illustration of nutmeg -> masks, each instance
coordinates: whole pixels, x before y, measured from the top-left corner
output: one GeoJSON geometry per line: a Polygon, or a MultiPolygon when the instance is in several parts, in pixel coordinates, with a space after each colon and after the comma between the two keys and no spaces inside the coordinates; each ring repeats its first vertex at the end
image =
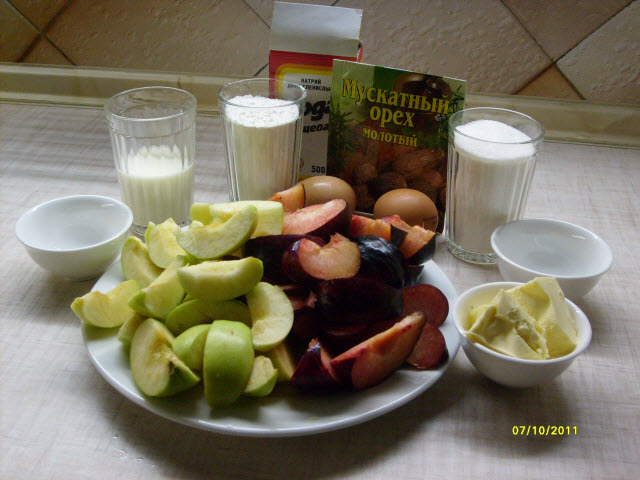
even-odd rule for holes
{"type": "Polygon", "coordinates": [[[357,185],[353,185],[352,187],[356,195],[357,203],[356,209],[360,211],[371,211],[375,203],[375,198],[370,194],[368,186],[365,184],[359,184],[357,185]]]}
{"type": "Polygon", "coordinates": [[[444,184],[444,178],[439,172],[430,168],[427,168],[409,182],[409,187],[422,192],[429,196],[434,202],[434,203],[438,201],[438,196],[444,184]]]}
{"type": "Polygon", "coordinates": [[[442,156],[436,149],[421,149],[399,155],[393,163],[393,170],[405,176],[405,178],[410,179],[415,177],[422,173],[425,169],[437,169],[440,165],[442,161],[442,156]]]}
{"type": "Polygon", "coordinates": [[[377,174],[377,170],[375,166],[369,162],[365,162],[354,167],[353,174],[353,183],[357,185],[360,184],[364,184],[376,178],[377,174]]]}
{"type": "Polygon", "coordinates": [[[368,183],[372,193],[376,198],[391,190],[399,188],[407,188],[407,182],[405,177],[397,172],[385,172],[381,174],[372,181],[368,183]]]}

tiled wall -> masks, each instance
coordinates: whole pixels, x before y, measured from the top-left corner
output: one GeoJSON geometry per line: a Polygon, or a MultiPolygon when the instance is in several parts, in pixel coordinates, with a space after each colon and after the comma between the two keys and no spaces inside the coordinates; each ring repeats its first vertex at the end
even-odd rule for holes
{"type": "MultiPolygon", "coordinates": [[[[365,62],[467,79],[470,92],[517,94],[631,104],[640,104],[640,0],[317,0],[306,2],[364,9],[361,37],[365,62]]],[[[269,35],[273,5],[271,0],[54,0],[0,0],[0,61],[123,68],[252,76],[267,74],[269,35]]]]}

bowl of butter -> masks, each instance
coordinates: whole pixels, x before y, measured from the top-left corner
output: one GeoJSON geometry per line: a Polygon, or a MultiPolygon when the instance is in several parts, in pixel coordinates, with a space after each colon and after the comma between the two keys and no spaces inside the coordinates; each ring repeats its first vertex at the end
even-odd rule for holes
{"type": "Polygon", "coordinates": [[[586,315],[572,302],[566,298],[555,277],[537,277],[527,283],[509,282],[498,282],[485,284],[471,288],[458,297],[453,308],[453,321],[461,337],[461,344],[467,357],[479,372],[495,382],[508,387],[529,387],[546,383],[563,373],[579,355],[585,351],[591,340],[592,330],[586,315]]]}

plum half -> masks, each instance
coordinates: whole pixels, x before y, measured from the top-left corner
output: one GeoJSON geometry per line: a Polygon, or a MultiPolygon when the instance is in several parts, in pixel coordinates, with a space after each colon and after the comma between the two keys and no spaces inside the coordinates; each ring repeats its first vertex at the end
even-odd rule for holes
{"type": "Polygon", "coordinates": [[[297,234],[316,235],[324,238],[328,238],[335,233],[347,234],[351,215],[346,201],[342,199],[335,199],[325,203],[313,205],[291,212],[285,213],[282,232],[284,234],[297,234]]]}
{"type": "Polygon", "coordinates": [[[365,276],[377,279],[387,283],[394,287],[400,288],[404,285],[405,279],[405,275],[404,258],[398,247],[382,238],[375,235],[363,235],[352,239],[359,248],[361,257],[359,274],[365,276]]]}

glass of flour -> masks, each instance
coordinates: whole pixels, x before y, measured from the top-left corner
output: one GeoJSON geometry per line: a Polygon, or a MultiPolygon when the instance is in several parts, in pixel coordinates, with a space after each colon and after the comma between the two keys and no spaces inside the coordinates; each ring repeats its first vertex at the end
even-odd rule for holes
{"type": "Polygon", "coordinates": [[[110,131],[114,159],[123,202],[131,208],[133,215],[133,232],[143,236],[149,222],[161,223],[171,217],[179,226],[187,225],[190,220],[190,208],[194,198],[194,179],[196,99],[192,94],[183,90],[167,87],[143,87],[119,93],[106,102],[105,111],[110,131]]]}
{"type": "Polygon", "coordinates": [[[302,122],[306,101],[306,90],[299,84],[275,79],[263,78],[254,78],[229,83],[221,88],[218,95],[221,114],[226,154],[230,201],[247,200],[266,200],[275,193],[289,188],[297,182],[300,165],[302,122]]]}
{"type": "Polygon", "coordinates": [[[462,110],[452,115],[449,120],[449,134],[447,190],[445,230],[449,249],[454,256],[471,263],[488,264],[497,262],[490,243],[491,234],[499,225],[522,218],[537,158],[540,153],[544,136],[544,128],[535,120],[521,113],[504,109],[480,107],[462,110]]]}

